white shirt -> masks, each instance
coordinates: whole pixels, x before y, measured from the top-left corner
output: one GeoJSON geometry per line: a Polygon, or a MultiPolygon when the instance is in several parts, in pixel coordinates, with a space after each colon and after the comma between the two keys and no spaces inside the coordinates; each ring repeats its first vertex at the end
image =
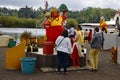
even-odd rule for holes
{"type": "Polygon", "coordinates": [[[75,34],[75,30],[72,26],[72,28],[70,28],[70,35],[74,35],[75,34]]]}
{"type": "Polygon", "coordinates": [[[65,37],[65,38],[63,36],[59,36],[56,40],[55,43],[56,44],[57,51],[65,52],[65,53],[71,54],[71,48],[72,48],[70,39],[68,37],[65,37]],[[62,40],[62,43],[61,40],[62,40]],[[63,38],[64,38],[64,39],[63,38]],[[63,40],[62,40],[63,39],[63,40]],[[60,42],[61,42],[61,43],[60,42]],[[59,43],[60,43],[60,44],[59,43]]]}

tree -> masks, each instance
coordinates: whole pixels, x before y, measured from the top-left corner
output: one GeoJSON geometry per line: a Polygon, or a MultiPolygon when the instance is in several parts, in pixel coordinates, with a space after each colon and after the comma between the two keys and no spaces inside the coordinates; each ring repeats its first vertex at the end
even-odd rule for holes
{"type": "MultiPolygon", "coordinates": [[[[109,8],[102,8],[104,9],[98,8],[89,7],[85,8],[79,11],[68,11],[67,13],[68,25],[70,26],[75,22],[69,24],[69,18],[71,22],[71,19],[75,19],[72,21],[76,20],[75,21],[80,24],[81,23],[96,23],[100,22],[100,17],[102,16],[106,19],[104,20],[109,20],[114,17],[114,16],[116,12],[116,10],[109,8]]],[[[19,18],[23,17],[28,18],[32,18],[34,20],[33,18],[38,19],[40,24],[42,24],[43,21],[45,17],[45,10],[40,7],[36,10],[31,7],[27,7],[27,6],[24,8],[20,8],[19,11],[15,9],[9,9],[5,7],[0,7],[0,16],[2,16],[0,20],[0,24],[2,24],[2,26],[6,27],[6,23],[7,25],[6,21],[7,21],[6,19],[9,19],[6,17],[10,16],[14,18],[13,19],[15,18],[13,17],[19,17],[19,18]]],[[[24,21],[28,21],[23,19],[25,18],[23,18],[18,20],[20,20],[20,22],[17,22],[17,19],[16,21],[14,20],[16,24],[17,24],[16,28],[18,25],[18,28],[21,24],[22,27],[27,27],[23,25],[24,21]]],[[[68,9],[64,6],[66,6],[65,4],[61,4],[61,6],[59,8],[62,10],[66,9],[64,10],[66,10],[68,9]],[[61,9],[62,6],[63,9],[61,9]]],[[[9,21],[7,22],[12,22],[13,24],[12,20],[8,20],[9,21]]],[[[30,21],[25,23],[28,23],[32,21],[29,20],[30,21]]]]}
{"type": "Polygon", "coordinates": [[[31,18],[35,18],[34,13],[32,8],[26,6],[25,8],[20,8],[18,12],[18,16],[20,17],[31,18]]]}
{"type": "Polygon", "coordinates": [[[67,18],[67,23],[66,27],[68,28],[73,27],[77,25],[78,25],[77,19],[76,21],[74,18],[69,18],[68,20],[67,18]]]}
{"type": "Polygon", "coordinates": [[[100,16],[105,16],[103,17],[107,20],[109,20],[114,17],[114,16],[116,12],[116,10],[108,8],[104,8],[106,9],[101,9],[101,11],[102,15],[100,16]]]}
{"type": "Polygon", "coordinates": [[[68,9],[66,5],[65,4],[61,4],[58,10],[61,11],[68,11],[68,9]]]}

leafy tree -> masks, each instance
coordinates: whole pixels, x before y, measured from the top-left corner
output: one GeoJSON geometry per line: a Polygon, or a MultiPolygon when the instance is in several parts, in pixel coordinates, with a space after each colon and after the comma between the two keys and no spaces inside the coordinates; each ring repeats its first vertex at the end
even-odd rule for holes
{"type": "Polygon", "coordinates": [[[68,11],[68,9],[66,5],[64,4],[62,4],[60,5],[58,10],[61,11],[68,11]]]}
{"type": "Polygon", "coordinates": [[[116,12],[116,10],[108,8],[104,8],[106,9],[101,9],[101,10],[102,15],[100,16],[102,16],[107,20],[109,20],[114,17],[114,16],[116,12]]]}
{"type": "Polygon", "coordinates": [[[77,25],[78,25],[77,19],[76,21],[74,18],[69,18],[68,20],[67,18],[67,23],[66,27],[68,28],[73,27],[77,25]]]}
{"type": "Polygon", "coordinates": [[[20,17],[31,18],[35,18],[34,13],[32,8],[26,6],[25,8],[20,8],[20,10],[18,12],[18,16],[20,17]]]}
{"type": "MultiPolygon", "coordinates": [[[[19,10],[13,9],[9,9],[5,7],[0,7],[0,24],[2,24],[2,26],[6,27],[10,26],[11,27],[35,27],[36,23],[39,22],[40,27],[45,17],[45,13],[44,15],[45,10],[40,7],[37,10],[33,9],[31,8],[33,7],[27,7],[27,6],[24,8],[20,8],[19,10]],[[32,21],[33,19],[33,23],[32,21]],[[27,19],[28,18],[30,19],[27,19]],[[36,21],[38,22],[35,22],[36,21]]],[[[76,24],[76,22],[80,24],[81,23],[96,23],[100,22],[100,17],[102,16],[106,19],[104,20],[109,20],[114,17],[114,16],[116,12],[116,10],[108,8],[102,8],[104,9],[99,8],[87,7],[89,8],[85,8],[79,11],[68,11],[67,14],[67,18],[68,22],[67,26],[69,27],[74,26],[73,24],[75,23],[76,24]],[[74,19],[74,20],[70,20],[73,19],[74,19]],[[71,22],[73,23],[68,23],[71,22]],[[75,20],[75,22],[74,21],[75,20]]],[[[66,9],[64,5],[66,4],[61,4],[63,9],[66,9]]]]}

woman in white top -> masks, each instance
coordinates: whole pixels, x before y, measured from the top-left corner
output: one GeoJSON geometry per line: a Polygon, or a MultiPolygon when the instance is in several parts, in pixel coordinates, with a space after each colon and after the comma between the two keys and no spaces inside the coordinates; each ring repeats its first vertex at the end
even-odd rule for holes
{"type": "Polygon", "coordinates": [[[57,51],[58,65],[57,63],[58,71],[59,75],[61,73],[60,69],[61,71],[62,65],[64,69],[64,74],[67,74],[67,66],[69,58],[68,59],[69,55],[67,54],[71,54],[71,44],[70,40],[68,36],[68,31],[66,30],[64,30],[61,36],[58,37],[55,42],[56,47],[57,51]]]}

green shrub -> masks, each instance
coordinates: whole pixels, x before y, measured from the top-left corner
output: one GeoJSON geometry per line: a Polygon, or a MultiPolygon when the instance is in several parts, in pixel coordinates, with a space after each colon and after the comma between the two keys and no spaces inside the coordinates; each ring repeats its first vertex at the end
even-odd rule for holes
{"type": "Polygon", "coordinates": [[[36,19],[28,18],[20,18],[13,16],[0,16],[0,23],[2,26],[3,27],[8,27],[13,28],[11,27],[18,28],[18,27],[21,28],[32,28],[36,27],[36,22],[37,20],[36,19]]]}

